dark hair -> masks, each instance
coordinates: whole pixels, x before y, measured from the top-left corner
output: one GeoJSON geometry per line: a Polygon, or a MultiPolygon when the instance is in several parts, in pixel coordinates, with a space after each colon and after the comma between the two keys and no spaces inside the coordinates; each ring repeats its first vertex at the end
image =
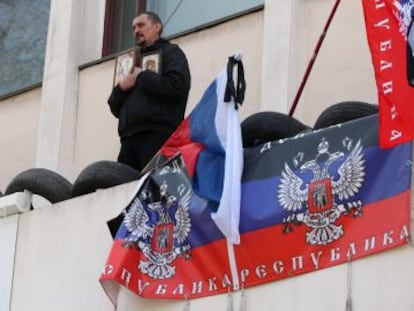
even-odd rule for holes
{"type": "Polygon", "coordinates": [[[153,23],[159,24],[161,27],[159,33],[160,36],[163,30],[163,24],[160,18],[156,13],[149,11],[143,11],[145,12],[141,12],[138,16],[143,15],[143,14],[147,15],[149,20],[153,23]]]}

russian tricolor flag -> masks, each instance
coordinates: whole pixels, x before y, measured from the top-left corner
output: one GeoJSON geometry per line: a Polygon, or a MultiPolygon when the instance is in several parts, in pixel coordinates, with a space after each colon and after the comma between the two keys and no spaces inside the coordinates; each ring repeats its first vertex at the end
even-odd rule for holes
{"type": "Polygon", "coordinates": [[[243,152],[239,117],[237,107],[244,91],[244,80],[240,52],[234,56],[229,58],[229,63],[226,69],[220,72],[204,93],[200,101],[189,116],[169,139],[161,149],[161,154],[170,158],[179,151],[185,161],[192,183],[194,191],[201,197],[208,200],[213,209],[212,217],[220,230],[232,244],[240,243],[239,229],[241,186],[241,178],[243,166],[243,152]],[[238,84],[242,86],[237,91],[233,84],[233,65],[238,65],[238,84]]]}

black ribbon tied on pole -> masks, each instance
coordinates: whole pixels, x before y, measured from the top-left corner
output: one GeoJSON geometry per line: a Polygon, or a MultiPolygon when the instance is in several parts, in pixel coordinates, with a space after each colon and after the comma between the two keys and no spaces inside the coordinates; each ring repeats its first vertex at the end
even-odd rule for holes
{"type": "Polygon", "coordinates": [[[235,104],[235,109],[238,110],[238,106],[242,104],[244,100],[245,96],[246,83],[245,81],[243,64],[241,60],[237,60],[234,56],[230,56],[228,60],[227,67],[227,81],[224,98],[224,102],[230,102],[233,97],[235,104]],[[234,66],[237,66],[237,85],[234,84],[233,71],[234,66]]]}

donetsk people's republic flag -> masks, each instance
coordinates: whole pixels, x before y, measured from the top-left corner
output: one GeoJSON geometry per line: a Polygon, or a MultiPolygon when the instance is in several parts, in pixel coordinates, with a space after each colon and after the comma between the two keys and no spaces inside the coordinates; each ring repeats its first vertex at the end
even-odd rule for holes
{"type": "MultiPolygon", "coordinates": [[[[410,234],[410,195],[412,144],[407,143],[386,149],[379,148],[377,139],[378,119],[376,115],[294,137],[271,142],[245,150],[240,217],[240,244],[233,246],[238,278],[245,288],[319,270],[406,244],[410,234]]],[[[101,278],[104,289],[116,303],[116,287],[124,286],[142,297],[188,299],[225,293],[235,289],[227,240],[210,217],[211,211],[206,202],[192,191],[191,181],[180,158],[175,158],[153,171],[143,182],[136,195],[125,211],[125,218],[117,234],[101,278]]]]}
{"type": "Polygon", "coordinates": [[[410,191],[412,144],[408,143],[389,149],[380,149],[377,142],[378,119],[375,115],[311,133],[301,137],[272,142],[257,148],[245,149],[242,191],[242,201],[240,225],[241,241],[240,246],[236,248],[236,258],[242,280],[247,285],[259,284],[316,270],[352,260],[407,243],[410,230],[410,191]]]}
{"type": "Polygon", "coordinates": [[[401,143],[414,139],[414,58],[413,54],[414,40],[414,32],[412,28],[414,12],[413,10],[414,4],[412,0],[362,0],[364,11],[367,36],[376,78],[380,116],[379,139],[381,147],[391,147],[401,143]]]}

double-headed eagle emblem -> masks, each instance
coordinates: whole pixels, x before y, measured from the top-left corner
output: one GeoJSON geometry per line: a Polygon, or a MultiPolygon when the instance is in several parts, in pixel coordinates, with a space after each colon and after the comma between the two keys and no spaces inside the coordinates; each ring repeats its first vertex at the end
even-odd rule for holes
{"type": "Polygon", "coordinates": [[[335,223],[342,213],[347,214],[353,209],[355,217],[362,215],[362,204],[360,200],[350,202],[350,199],[358,193],[364,181],[365,169],[361,141],[357,141],[354,147],[351,140],[343,141],[345,147],[349,152],[347,156],[341,151],[330,153],[328,143],[323,137],[318,146],[318,153],[315,159],[306,162],[298,166],[298,170],[292,170],[286,162],[282,173],[278,191],[278,201],[283,208],[291,214],[283,219],[285,227],[283,231],[287,233],[293,230],[292,224],[304,223],[313,229],[307,233],[306,242],[312,244],[325,245],[340,238],[343,234],[343,226],[335,223]]]}
{"type": "Polygon", "coordinates": [[[147,260],[139,260],[138,268],[142,273],[146,274],[155,279],[163,279],[170,278],[175,275],[175,266],[170,265],[176,257],[184,255],[189,258],[191,249],[188,238],[191,228],[191,221],[189,213],[189,205],[192,192],[191,187],[185,183],[178,184],[175,192],[177,196],[168,192],[168,183],[164,180],[159,188],[159,200],[155,201],[152,192],[147,190],[142,190],[134,199],[125,215],[123,223],[130,234],[124,239],[124,245],[127,246],[135,245],[145,256],[147,260]]]}
{"type": "Polygon", "coordinates": [[[407,37],[407,31],[411,22],[413,17],[413,13],[414,1],[412,0],[405,0],[401,1],[399,0],[395,0],[393,1],[393,5],[394,7],[393,12],[396,18],[398,19],[399,23],[399,30],[402,36],[407,37]]]}

